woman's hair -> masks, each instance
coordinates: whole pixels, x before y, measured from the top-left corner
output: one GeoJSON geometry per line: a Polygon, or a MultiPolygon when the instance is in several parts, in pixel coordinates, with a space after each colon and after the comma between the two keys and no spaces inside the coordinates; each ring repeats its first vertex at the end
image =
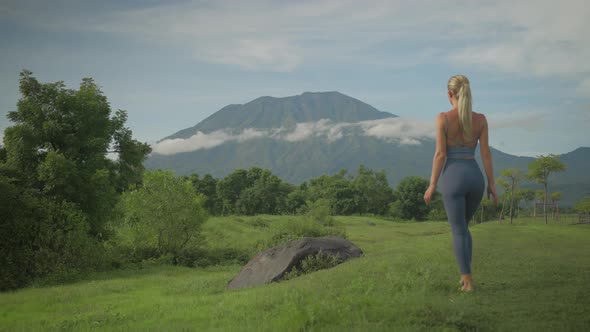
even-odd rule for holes
{"type": "Polygon", "coordinates": [[[461,75],[455,75],[448,80],[448,90],[452,92],[458,99],[458,109],[460,126],[463,130],[463,137],[469,142],[472,138],[472,100],[468,77],[461,75]]]}

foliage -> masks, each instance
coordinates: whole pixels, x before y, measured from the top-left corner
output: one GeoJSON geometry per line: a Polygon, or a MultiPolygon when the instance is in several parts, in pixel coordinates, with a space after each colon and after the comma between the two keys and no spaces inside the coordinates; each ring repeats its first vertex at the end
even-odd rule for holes
{"type": "Polygon", "coordinates": [[[585,196],[584,198],[575,204],[575,209],[580,212],[585,213],[590,213],[590,196],[585,196]]]}
{"type": "Polygon", "coordinates": [[[359,202],[361,198],[361,194],[346,177],[346,170],[343,170],[332,176],[324,175],[310,180],[309,187],[309,200],[314,201],[323,198],[328,200],[331,208],[331,214],[336,215],[349,215],[358,211],[359,202]]]}
{"type": "Polygon", "coordinates": [[[204,198],[204,206],[207,210],[209,214],[213,215],[217,215],[221,214],[222,204],[221,200],[218,195],[216,190],[219,179],[213,178],[210,174],[206,174],[203,178],[199,178],[198,174],[193,174],[189,178],[195,189],[197,193],[201,194],[204,198]]]}
{"type": "Polygon", "coordinates": [[[322,198],[315,201],[309,203],[309,209],[307,213],[307,217],[316,222],[324,226],[334,226],[335,222],[333,218],[330,214],[330,207],[329,202],[326,198],[322,198]]]}
{"type": "Polygon", "coordinates": [[[285,202],[285,208],[284,212],[291,214],[300,214],[307,209],[306,202],[308,198],[308,192],[306,182],[305,182],[287,195],[285,202]]]}
{"type": "Polygon", "coordinates": [[[235,213],[249,215],[258,214],[276,214],[285,209],[287,195],[293,190],[292,186],[284,182],[268,170],[262,169],[258,167],[252,167],[248,170],[240,169],[236,170],[221,180],[217,184],[217,195],[221,201],[221,214],[233,214],[235,213]]]}
{"type": "Polygon", "coordinates": [[[36,191],[17,185],[10,178],[0,175],[0,267],[0,291],[26,286],[32,281],[39,278],[50,278],[57,282],[67,280],[72,276],[82,271],[102,268],[104,263],[104,256],[99,243],[88,235],[88,225],[85,215],[73,204],[65,201],[57,202],[48,199],[36,191]]]}
{"type": "Polygon", "coordinates": [[[45,196],[56,202],[67,201],[79,207],[86,217],[93,235],[104,234],[104,224],[109,217],[109,213],[116,203],[116,193],[120,193],[130,185],[140,181],[143,170],[142,162],[150,151],[149,145],[133,140],[131,131],[124,127],[127,117],[125,111],[118,110],[112,118],[108,101],[91,78],[83,78],[78,90],[66,89],[62,81],[51,83],[40,83],[33,77],[31,71],[21,71],[20,86],[21,97],[17,105],[17,110],[8,113],[8,118],[15,124],[6,129],[4,135],[5,167],[17,171],[16,176],[24,181],[23,185],[42,192],[45,196]],[[118,161],[109,160],[106,155],[111,147],[118,155],[118,161]]]}
{"type": "MultiPolygon", "coordinates": [[[[539,156],[533,161],[528,165],[529,169],[528,176],[529,179],[543,185],[544,195],[543,202],[544,200],[544,212],[546,211],[546,207],[548,192],[548,182],[549,176],[553,173],[564,171],[567,167],[559,160],[559,156],[552,154],[546,156],[542,155],[539,156]]],[[[547,213],[543,213],[545,214],[545,221],[547,224],[547,213]]]]}
{"type": "Polygon", "coordinates": [[[203,240],[200,235],[201,226],[207,219],[207,214],[202,205],[202,197],[195,193],[191,182],[174,176],[172,172],[160,171],[151,171],[144,174],[144,183],[133,190],[123,194],[121,201],[122,221],[113,227],[118,235],[117,240],[125,247],[130,248],[133,254],[140,253],[139,257],[145,258],[170,254],[175,259],[187,248],[198,247],[203,240]]]}
{"type": "Polygon", "coordinates": [[[343,238],[347,237],[345,229],[342,224],[334,222],[328,226],[322,224],[310,218],[290,217],[286,222],[281,224],[270,238],[264,241],[259,241],[256,247],[256,251],[261,251],[289,241],[299,239],[305,237],[318,237],[330,235],[339,236],[343,238]]]}
{"type": "Polygon", "coordinates": [[[382,170],[377,172],[367,168],[363,165],[360,165],[357,171],[357,175],[352,182],[352,184],[359,194],[359,200],[357,210],[358,213],[370,213],[380,215],[385,215],[387,211],[389,203],[393,202],[393,191],[389,185],[384,171],[382,170]]]}
{"type": "Polygon", "coordinates": [[[550,194],[550,197],[551,201],[555,202],[559,202],[561,199],[563,195],[563,193],[561,192],[554,192],[550,194]]]}
{"type": "Polygon", "coordinates": [[[397,218],[405,219],[424,220],[430,211],[431,207],[425,204],[423,197],[425,192],[429,185],[429,181],[423,178],[415,176],[411,176],[403,179],[396,188],[395,193],[396,201],[390,205],[390,215],[397,218]]]}
{"type": "Polygon", "coordinates": [[[337,255],[333,255],[329,253],[326,253],[321,250],[315,255],[309,255],[302,260],[299,264],[295,266],[282,277],[282,280],[287,280],[292,279],[301,275],[333,267],[341,263],[342,259],[337,255]]]}

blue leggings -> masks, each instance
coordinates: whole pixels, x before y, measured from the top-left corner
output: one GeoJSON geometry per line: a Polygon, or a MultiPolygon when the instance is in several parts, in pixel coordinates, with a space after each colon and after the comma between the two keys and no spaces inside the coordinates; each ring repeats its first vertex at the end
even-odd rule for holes
{"type": "Polygon", "coordinates": [[[443,171],[441,179],[443,201],[448,220],[450,224],[452,232],[454,253],[458,263],[461,274],[471,274],[472,239],[469,231],[468,224],[476,211],[483,197],[485,182],[481,171],[475,159],[447,159],[443,171]]]}

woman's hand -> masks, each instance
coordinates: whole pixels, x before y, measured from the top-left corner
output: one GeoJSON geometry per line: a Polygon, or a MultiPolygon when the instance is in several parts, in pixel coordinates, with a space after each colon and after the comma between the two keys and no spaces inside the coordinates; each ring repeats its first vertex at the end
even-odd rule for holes
{"type": "Polygon", "coordinates": [[[424,195],[424,200],[427,206],[431,201],[432,197],[436,189],[436,187],[431,184],[426,191],[424,195]]]}
{"type": "Polygon", "coordinates": [[[489,200],[490,196],[491,194],[495,205],[498,203],[496,190],[495,185],[494,183],[489,183],[487,189],[487,197],[489,200]]]}

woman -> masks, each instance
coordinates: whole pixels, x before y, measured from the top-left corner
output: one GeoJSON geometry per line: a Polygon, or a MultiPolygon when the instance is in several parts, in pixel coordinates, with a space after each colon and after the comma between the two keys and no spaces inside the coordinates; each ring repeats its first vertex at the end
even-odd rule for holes
{"type": "Polygon", "coordinates": [[[444,206],[452,232],[454,253],[456,257],[461,275],[461,291],[473,291],[473,282],[471,272],[472,240],[468,227],[468,223],[476,211],[482,199],[485,185],[483,175],[474,158],[475,149],[479,140],[482,160],[487,178],[488,185],[487,189],[488,199],[492,194],[495,205],[497,200],[490,149],[488,143],[488,125],[484,114],[472,112],[472,104],[469,80],[464,75],[457,75],[450,78],[448,82],[448,97],[452,107],[450,111],[440,113],[436,119],[436,151],[434,157],[430,184],[424,195],[425,203],[429,204],[435,191],[439,176],[442,169],[442,194],[444,206]]]}

